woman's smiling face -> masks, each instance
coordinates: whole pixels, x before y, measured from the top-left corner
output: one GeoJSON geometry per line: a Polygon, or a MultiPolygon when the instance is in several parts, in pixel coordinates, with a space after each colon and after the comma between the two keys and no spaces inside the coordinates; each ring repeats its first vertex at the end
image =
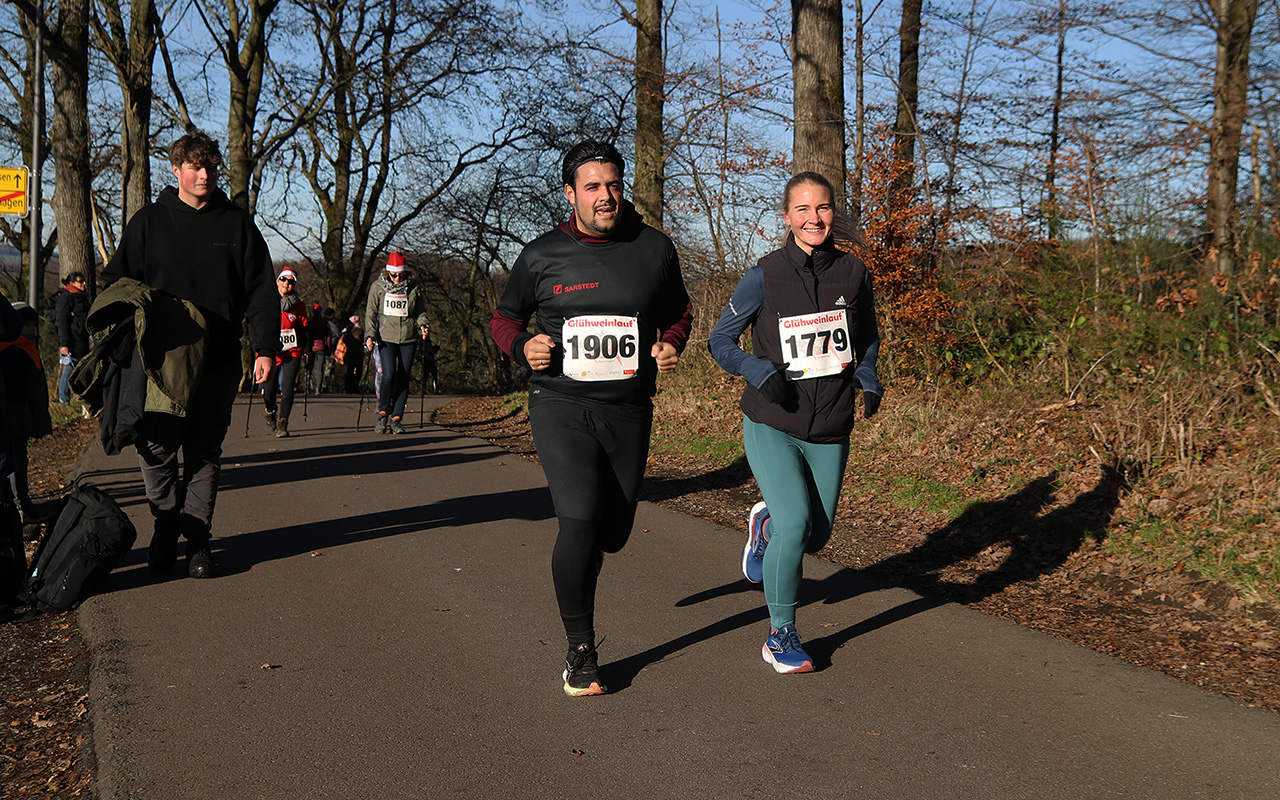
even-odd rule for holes
{"type": "Polygon", "coordinates": [[[827,188],[819,184],[805,183],[797,186],[792,190],[783,218],[798,246],[807,253],[812,253],[814,248],[823,244],[830,238],[835,210],[833,197],[827,188]]]}

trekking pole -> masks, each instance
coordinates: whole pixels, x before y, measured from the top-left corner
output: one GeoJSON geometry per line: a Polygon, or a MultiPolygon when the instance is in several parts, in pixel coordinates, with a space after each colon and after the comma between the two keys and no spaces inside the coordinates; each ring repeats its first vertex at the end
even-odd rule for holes
{"type": "Polygon", "coordinates": [[[257,391],[257,385],[253,381],[252,376],[251,379],[249,397],[246,414],[246,421],[244,438],[248,438],[250,427],[252,402],[254,395],[257,391]]]}
{"type": "Polygon", "coordinates": [[[303,375],[304,408],[304,422],[307,421],[307,414],[308,400],[310,392],[310,385],[307,379],[307,375],[303,375]]]}
{"type": "Polygon", "coordinates": [[[420,342],[422,369],[420,392],[420,430],[425,427],[425,398],[427,378],[427,372],[426,353],[428,345],[428,339],[424,336],[420,342]]]}
{"type": "Polygon", "coordinates": [[[362,360],[361,385],[361,392],[359,408],[356,423],[356,432],[360,431],[360,424],[366,393],[366,378],[368,377],[369,357],[371,352],[362,341],[361,346],[362,352],[361,356],[362,360]]]}

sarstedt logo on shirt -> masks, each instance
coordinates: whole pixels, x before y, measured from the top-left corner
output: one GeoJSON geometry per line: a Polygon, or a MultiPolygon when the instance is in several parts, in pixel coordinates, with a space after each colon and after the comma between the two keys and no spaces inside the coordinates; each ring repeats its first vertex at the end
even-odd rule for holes
{"type": "Polygon", "coordinates": [[[588,289],[594,289],[599,288],[599,282],[588,282],[565,286],[558,284],[553,286],[553,294],[558,294],[588,289]]]}

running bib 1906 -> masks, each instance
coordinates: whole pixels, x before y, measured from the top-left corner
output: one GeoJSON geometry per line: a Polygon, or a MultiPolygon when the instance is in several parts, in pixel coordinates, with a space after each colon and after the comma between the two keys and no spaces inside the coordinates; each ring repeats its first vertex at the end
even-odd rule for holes
{"type": "Polygon", "coordinates": [[[638,320],[634,317],[603,315],[588,315],[566,319],[562,328],[563,370],[565,375],[578,381],[601,381],[629,379],[636,374],[639,366],[638,347],[638,320]]]}
{"type": "Polygon", "coordinates": [[[407,295],[396,295],[386,294],[384,298],[382,312],[382,316],[393,317],[408,317],[408,312],[409,300],[407,295]]]}
{"type": "Polygon", "coordinates": [[[297,330],[290,328],[282,328],[280,335],[280,344],[282,351],[291,350],[298,347],[297,330]]]}
{"type": "Polygon", "coordinates": [[[782,350],[782,358],[788,362],[788,374],[795,379],[806,379],[838,374],[852,362],[852,351],[844,309],[790,317],[779,318],[779,334],[782,350]]]}

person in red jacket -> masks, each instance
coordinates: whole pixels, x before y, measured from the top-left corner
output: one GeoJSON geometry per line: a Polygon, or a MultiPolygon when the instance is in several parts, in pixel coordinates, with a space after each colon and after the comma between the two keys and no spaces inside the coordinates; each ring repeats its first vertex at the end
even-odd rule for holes
{"type": "Polygon", "coordinates": [[[307,314],[306,307],[296,291],[297,274],[292,270],[285,267],[277,277],[277,289],[280,299],[280,350],[276,358],[279,380],[269,380],[263,386],[263,393],[267,427],[280,438],[289,437],[288,419],[292,407],[297,376],[302,361],[303,345],[307,340],[306,334],[307,314]],[[277,406],[277,390],[281,395],[277,406]]]}

